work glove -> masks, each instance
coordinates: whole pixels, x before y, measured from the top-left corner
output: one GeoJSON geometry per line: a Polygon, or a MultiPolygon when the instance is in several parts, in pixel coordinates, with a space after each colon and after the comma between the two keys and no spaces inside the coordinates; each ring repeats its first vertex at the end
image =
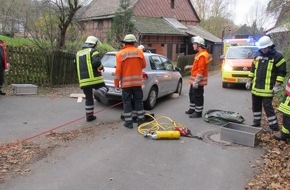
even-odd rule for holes
{"type": "Polygon", "coordinates": [[[249,90],[251,87],[251,81],[248,80],[246,83],[245,87],[247,87],[245,88],[249,90]]]}
{"type": "Polygon", "coordinates": [[[279,87],[281,86],[274,86],[273,89],[273,93],[275,94],[279,92],[281,88],[279,87]]]}
{"type": "Polygon", "coordinates": [[[196,89],[198,88],[198,83],[193,83],[192,86],[195,90],[196,89]]]}
{"type": "Polygon", "coordinates": [[[184,68],[184,71],[186,71],[192,68],[191,67],[190,65],[186,65],[184,68]]]}

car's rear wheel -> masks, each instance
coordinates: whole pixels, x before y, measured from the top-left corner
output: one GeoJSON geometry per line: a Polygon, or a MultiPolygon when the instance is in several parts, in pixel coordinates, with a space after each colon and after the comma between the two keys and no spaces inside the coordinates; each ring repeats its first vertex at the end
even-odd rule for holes
{"type": "Polygon", "coordinates": [[[144,108],[148,110],[151,110],[156,106],[157,100],[158,91],[156,87],[152,87],[150,90],[148,97],[145,101],[144,104],[144,108]]]}
{"type": "Polygon", "coordinates": [[[177,94],[181,95],[182,89],[182,82],[180,79],[177,85],[177,87],[175,93],[179,93],[177,94]]]}
{"type": "Polygon", "coordinates": [[[95,94],[94,96],[95,100],[100,103],[101,103],[101,101],[95,94]]]}
{"type": "Polygon", "coordinates": [[[105,104],[105,105],[109,103],[109,101],[107,97],[103,94],[100,92],[98,91],[100,90],[94,90],[93,94],[95,99],[96,99],[96,101],[100,103],[105,104]]]}

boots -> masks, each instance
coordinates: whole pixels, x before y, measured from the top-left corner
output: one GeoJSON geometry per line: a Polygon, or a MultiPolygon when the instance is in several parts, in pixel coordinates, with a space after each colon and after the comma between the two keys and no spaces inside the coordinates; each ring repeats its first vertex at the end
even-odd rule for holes
{"type": "Polygon", "coordinates": [[[192,114],[188,116],[191,118],[201,118],[202,116],[202,112],[195,112],[192,114]]]}
{"type": "Polygon", "coordinates": [[[194,113],[196,111],[192,109],[190,109],[184,112],[189,115],[190,115],[194,113]]]}
{"type": "Polygon", "coordinates": [[[286,141],[290,139],[290,134],[282,133],[284,132],[280,132],[274,135],[274,139],[281,141],[286,141]]]}
{"type": "Polygon", "coordinates": [[[261,125],[261,123],[257,121],[254,121],[252,125],[250,126],[255,127],[260,127],[261,125]]]}
{"type": "Polygon", "coordinates": [[[132,129],[133,127],[133,122],[125,122],[124,125],[126,128],[132,129]]]}
{"type": "Polygon", "coordinates": [[[86,121],[89,122],[90,122],[96,119],[96,116],[92,115],[87,115],[86,117],[86,121]]]}

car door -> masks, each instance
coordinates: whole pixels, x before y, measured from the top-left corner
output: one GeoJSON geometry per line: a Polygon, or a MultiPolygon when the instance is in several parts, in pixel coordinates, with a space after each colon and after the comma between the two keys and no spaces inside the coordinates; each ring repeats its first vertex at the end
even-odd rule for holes
{"type": "Polygon", "coordinates": [[[168,80],[170,80],[166,71],[165,66],[162,62],[161,57],[157,55],[153,55],[149,57],[149,59],[152,70],[150,73],[151,77],[155,79],[154,80],[158,86],[159,87],[159,91],[158,92],[159,96],[162,96],[166,94],[168,90],[168,80]]]}
{"type": "Polygon", "coordinates": [[[166,93],[169,94],[175,91],[176,91],[177,85],[179,80],[179,76],[178,72],[174,70],[174,67],[172,63],[168,58],[161,56],[160,58],[163,65],[164,65],[166,80],[165,89],[166,87],[166,93]]]}

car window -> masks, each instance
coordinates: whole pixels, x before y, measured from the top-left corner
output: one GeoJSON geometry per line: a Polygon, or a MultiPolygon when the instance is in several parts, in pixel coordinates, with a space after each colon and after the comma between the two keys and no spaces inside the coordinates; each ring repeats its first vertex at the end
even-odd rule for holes
{"type": "Polygon", "coordinates": [[[159,56],[153,55],[152,57],[151,55],[149,59],[152,70],[165,70],[165,67],[164,62],[163,64],[159,56]]]}
{"type": "Polygon", "coordinates": [[[101,61],[103,66],[105,67],[114,68],[116,67],[116,55],[114,54],[105,54],[102,59],[101,61]]]}
{"type": "Polygon", "coordinates": [[[164,65],[165,69],[165,70],[172,71],[173,69],[173,65],[168,59],[164,57],[160,57],[163,65],[164,65]]]}
{"type": "Polygon", "coordinates": [[[252,59],[256,56],[258,49],[257,47],[240,47],[238,48],[229,48],[227,52],[226,58],[231,59],[252,59]]]}

